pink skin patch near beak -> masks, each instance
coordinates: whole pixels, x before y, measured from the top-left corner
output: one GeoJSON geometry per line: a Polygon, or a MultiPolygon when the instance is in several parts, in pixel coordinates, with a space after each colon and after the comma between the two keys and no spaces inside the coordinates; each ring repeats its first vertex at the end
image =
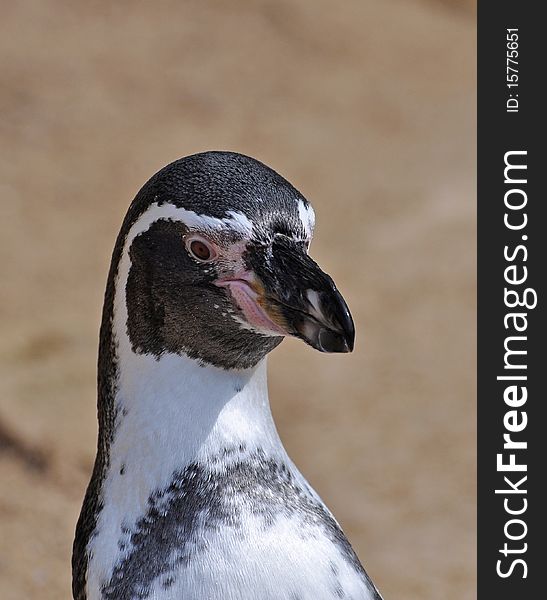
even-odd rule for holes
{"type": "Polygon", "coordinates": [[[252,286],[254,274],[249,272],[244,272],[239,274],[217,280],[215,284],[220,287],[227,287],[236,303],[243,313],[247,323],[255,329],[263,333],[270,335],[279,335],[284,336],[288,333],[280,326],[272,320],[266,311],[259,302],[260,296],[252,286]]]}

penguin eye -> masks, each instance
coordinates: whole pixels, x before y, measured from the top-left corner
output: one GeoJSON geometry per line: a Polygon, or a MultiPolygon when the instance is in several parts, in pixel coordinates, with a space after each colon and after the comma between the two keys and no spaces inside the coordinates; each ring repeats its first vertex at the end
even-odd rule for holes
{"type": "Polygon", "coordinates": [[[189,252],[194,258],[198,260],[203,262],[207,262],[213,260],[217,255],[214,249],[207,241],[202,238],[194,238],[189,240],[188,240],[186,245],[189,252]]]}

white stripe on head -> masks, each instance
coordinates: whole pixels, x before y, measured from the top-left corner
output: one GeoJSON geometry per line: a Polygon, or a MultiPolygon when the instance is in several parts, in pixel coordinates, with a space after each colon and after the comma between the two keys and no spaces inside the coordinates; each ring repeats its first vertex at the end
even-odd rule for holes
{"type": "Polygon", "coordinates": [[[199,214],[193,211],[177,207],[169,203],[160,204],[154,202],[139,218],[133,226],[131,230],[132,232],[136,225],[138,228],[133,237],[148,230],[151,225],[156,221],[162,219],[183,222],[189,229],[207,232],[221,231],[228,229],[245,236],[251,237],[253,227],[251,222],[244,213],[233,211],[227,211],[227,217],[221,218],[214,217],[207,215],[199,214]]]}
{"type": "Polygon", "coordinates": [[[313,235],[313,233],[315,222],[315,213],[310,203],[306,204],[302,199],[298,199],[297,203],[298,205],[298,211],[301,222],[307,237],[310,242],[313,235]]]}

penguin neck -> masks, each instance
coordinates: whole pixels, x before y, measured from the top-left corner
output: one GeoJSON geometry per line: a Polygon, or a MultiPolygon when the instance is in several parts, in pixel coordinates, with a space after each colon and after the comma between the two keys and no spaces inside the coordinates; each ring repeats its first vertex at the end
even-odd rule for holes
{"type": "Polygon", "coordinates": [[[158,359],[148,355],[131,354],[119,358],[117,384],[114,399],[115,425],[110,452],[111,469],[126,470],[130,461],[137,460],[141,470],[150,474],[157,473],[158,485],[186,466],[197,462],[216,463],[227,460],[232,455],[242,456],[259,450],[270,455],[281,452],[281,443],[271,416],[268,397],[265,359],[252,369],[241,371],[227,371],[211,366],[201,366],[198,362],[183,355],[165,354],[158,359]]]}

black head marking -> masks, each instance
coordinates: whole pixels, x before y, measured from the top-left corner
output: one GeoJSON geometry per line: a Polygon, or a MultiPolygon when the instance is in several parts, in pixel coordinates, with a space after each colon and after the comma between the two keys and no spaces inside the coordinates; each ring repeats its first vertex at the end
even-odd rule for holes
{"type": "Polygon", "coordinates": [[[161,220],[156,222],[145,232],[137,236],[130,248],[131,265],[126,290],[126,299],[128,311],[127,331],[134,351],[138,353],[150,354],[158,358],[164,353],[184,354],[199,361],[228,369],[236,368],[243,369],[253,366],[281,342],[282,337],[270,337],[245,329],[234,317],[239,312],[225,290],[212,283],[219,275],[214,264],[199,264],[187,253],[182,238],[188,231],[182,222],[161,220]]]}

